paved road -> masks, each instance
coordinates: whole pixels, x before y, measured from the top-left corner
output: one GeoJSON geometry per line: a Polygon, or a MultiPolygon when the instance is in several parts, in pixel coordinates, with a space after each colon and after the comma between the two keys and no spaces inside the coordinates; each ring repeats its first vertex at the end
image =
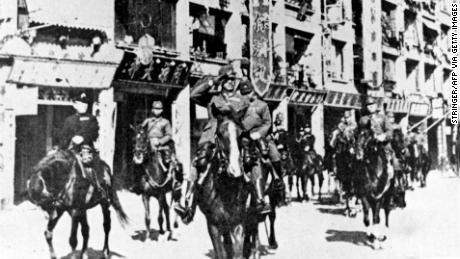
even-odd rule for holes
{"type": "MultiPolygon", "coordinates": [[[[367,245],[362,220],[362,213],[356,218],[343,217],[341,208],[333,205],[321,205],[314,202],[306,203],[294,203],[279,210],[277,225],[279,249],[275,251],[269,249],[263,258],[383,258],[460,258],[460,179],[444,174],[433,172],[429,175],[428,188],[416,190],[407,194],[408,207],[403,210],[397,210],[392,213],[390,225],[390,237],[383,250],[374,250],[367,245]]],[[[114,220],[111,239],[112,258],[185,258],[189,259],[200,258],[212,258],[212,246],[206,231],[204,218],[199,211],[195,221],[188,226],[181,226],[178,241],[168,241],[154,240],[142,241],[143,219],[142,203],[140,198],[125,192],[121,194],[122,202],[131,219],[131,226],[123,231],[118,222],[114,220]]],[[[44,214],[27,202],[9,210],[0,212],[0,258],[48,258],[48,250],[43,236],[44,214]]],[[[90,231],[90,258],[97,258],[103,243],[102,217],[99,209],[94,209],[89,213],[90,231]]],[[[70,250],[67,242],[70,229],[70,221],[68,216],[63,216],[55,231],[55,244],[58,255],[67,258],[70,250]]],[[[264,227],[260,227],[262,244],[267,244],[264,227]]],[[[157,209],[152,209],[155,218],[157,209]]],[[[156,219],[152,225],[156,229],[156,219]]]]}

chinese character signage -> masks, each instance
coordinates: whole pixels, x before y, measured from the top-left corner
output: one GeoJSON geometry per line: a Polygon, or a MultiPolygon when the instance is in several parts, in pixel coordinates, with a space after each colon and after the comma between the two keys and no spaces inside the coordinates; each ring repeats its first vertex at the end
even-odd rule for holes
{"type": "Polygon", "coordinates": [[[257,93],[261,96],[265,95],[268,90],[271,80],[272,70],[271,37],[272,29],[271,31],[270,14],[271,0],[250,0],[250,61],[251,65],[250,70],[250,77],[257,93]]]}

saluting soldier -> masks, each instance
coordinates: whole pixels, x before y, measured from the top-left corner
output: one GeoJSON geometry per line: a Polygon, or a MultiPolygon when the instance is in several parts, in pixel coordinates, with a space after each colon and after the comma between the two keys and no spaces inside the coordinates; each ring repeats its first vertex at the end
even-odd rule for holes
{"type": "MultiPolygon", "coordinates": [[[[197,176],[197,170],[201,172],[205,170],[210,161],[213,149],[215,146],[215,136],[217,131],[218,123],[216,115],[213,111],[217,110],[220,115],[227,116],[239,124],[246,110],[249,106],[249,101],[244,97],[235,91],[235,72],[232,64],[222,67],[219,71],[218,77],[206,76],[196,83],[192,89],[189,97],[196,103],[200,105],[208,107],[208,114],[209,118],[200,137],[198,149],[195,157],[192,163],[192,167],[188,175],[187,180],[186,201],[190,201],[194,192],[194,186],[197,176]]],[[[185,206],[179,205],[175,207],[176,212],[183,218],[187,216],[191,209],[191,203],[187,202],[185,206]]]]}

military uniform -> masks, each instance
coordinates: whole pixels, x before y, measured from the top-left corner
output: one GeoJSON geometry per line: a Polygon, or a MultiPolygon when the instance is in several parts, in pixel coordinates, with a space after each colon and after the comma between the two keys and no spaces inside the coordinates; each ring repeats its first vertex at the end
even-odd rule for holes
{"type": "Polygon", "coordinates": [[[170,122],[166,119],[162,117],[152,117],[145,119],[142,125],[146,130],[149,139],[151,144],[152,149],[158,148],[152,143],[153,139],[158,139],[159,147],[163,146],[167,146],[171,142],[172,138],[172,130],[170,122]]]}
{"type": "Polygon", "coordinates": [[[96,117],[90,114],[78,114],[78,113],[68,117],[64,122],[63,128],[61,132],[60,145],[59,143],[60,148],[64,149],[68,148],[71,141],[74,136],[83,136],[83,145],[88,145],[94,149],[94,143],[97,139],[99,135],[99,126],[96,117]]]}
{"type": "Polygon", "coordinates": [[[212,77],[208,76],[199,81],[192,89],[189,97],[196,103],[203,106],[207,106],[209,118],[208,121],[204,127],[198,144],[200,146],[206,143],[210,143],[215,144],[215,135],[217,131],[217,126],[218,122],[213,110],[215,108],[223,115],[232,117],[238,123],[247,108],[248,108],[249,104],[248,100],[239,94],[236,93],[228,99],[224,98],[218,91],[212,77]]]}

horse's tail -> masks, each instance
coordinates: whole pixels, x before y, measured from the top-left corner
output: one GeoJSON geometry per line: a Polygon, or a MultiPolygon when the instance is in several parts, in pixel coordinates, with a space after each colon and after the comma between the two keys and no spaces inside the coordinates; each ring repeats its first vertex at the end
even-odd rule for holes
{"type": "Polygon", "coordinates": [[[129,223],[129,219],[122,206],[119,199],[117,192],[112,187],[111,200],[111,204],[112,206],[115,210],[118,217],[118,219],[123,228],[127,226],[129,223]]]}

